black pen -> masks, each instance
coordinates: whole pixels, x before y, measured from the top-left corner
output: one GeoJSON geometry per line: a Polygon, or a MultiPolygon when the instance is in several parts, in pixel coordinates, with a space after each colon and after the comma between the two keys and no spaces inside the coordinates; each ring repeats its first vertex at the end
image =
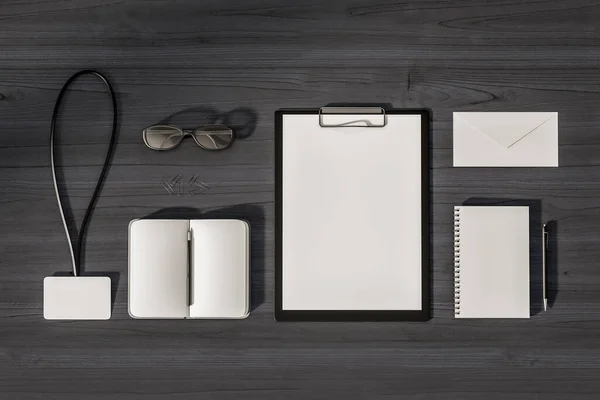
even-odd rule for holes
{"type": "Polygon", "coordinates": [[[547,267],[547,262],[548,240],[548,235],[547,224],[543,224],[542,235],[543,243],[542,266],[543,270],[542,273],[542,277],[543,283],[542,281],[543,293],[543,301],[544,311],[547,311],[547,306],[548,302],[547,297],[547,287],[546,283],[547,267]]]}

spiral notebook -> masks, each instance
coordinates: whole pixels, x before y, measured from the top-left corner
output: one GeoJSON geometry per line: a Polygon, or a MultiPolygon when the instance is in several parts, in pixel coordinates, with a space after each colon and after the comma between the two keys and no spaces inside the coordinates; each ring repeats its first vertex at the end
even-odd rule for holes
{"type": "Polygon", "coordinates": [[[530,261],[529,238],[529,207],[523,206],[459,206],[454,208],[455,234],[454,246],[455,252],[454,264],[455,318],[530,318],[530,261]]]}

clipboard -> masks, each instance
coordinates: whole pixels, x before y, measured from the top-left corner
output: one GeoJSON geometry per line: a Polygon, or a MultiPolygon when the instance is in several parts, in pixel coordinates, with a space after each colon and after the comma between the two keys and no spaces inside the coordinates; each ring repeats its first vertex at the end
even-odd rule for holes
{"type": "Polygon", "coordinates": [[[425,110],[384,109],[379,107],[324,107],[320,109],[283,109],[275,112],[276,196],[276,219],[275,320],[280,321],[427,321],[430,317],[429,256],[429,112],[425,110]]]}

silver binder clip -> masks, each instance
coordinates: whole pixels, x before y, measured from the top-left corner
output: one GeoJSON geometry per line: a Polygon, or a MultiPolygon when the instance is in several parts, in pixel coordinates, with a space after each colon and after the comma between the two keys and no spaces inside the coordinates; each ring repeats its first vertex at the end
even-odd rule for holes
{"type": "Polygon", "coordinates": [[[383,127],[387,124],[385,110],[380,107],[323,107],[319,109],[319,125],[322,127],[383,127]]]}

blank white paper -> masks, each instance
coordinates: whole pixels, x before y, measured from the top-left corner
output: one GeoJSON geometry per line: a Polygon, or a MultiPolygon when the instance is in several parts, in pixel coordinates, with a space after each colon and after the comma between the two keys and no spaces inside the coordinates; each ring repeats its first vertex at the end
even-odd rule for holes
{"type": "Polygon", "coordinates": [[[249,313],[249,227],[245,221],[229,219],[231,220],[191,220],[190,225],[192,236],[191,256],[192,260],[191,277],[191,293],[190,318],[245,318],[249,313]]]}
{"type": "Polygon", "coordinates": [[[282,306],[283,310],[420,310],[422,305],[422,258],[421,115],[387,115],[387,126],[380,128],[356,127],[332,128],[320,128],[317,115],[283,115],[282,156],[282,306]]]}
{"type": "Polygon", "coordinates": [[[188,240],[189,220],[165,220],[143,219],[131,221],[129,239],[129,315],[134,318],[186,318],[189,312],[188,301],[188,240]]]}

